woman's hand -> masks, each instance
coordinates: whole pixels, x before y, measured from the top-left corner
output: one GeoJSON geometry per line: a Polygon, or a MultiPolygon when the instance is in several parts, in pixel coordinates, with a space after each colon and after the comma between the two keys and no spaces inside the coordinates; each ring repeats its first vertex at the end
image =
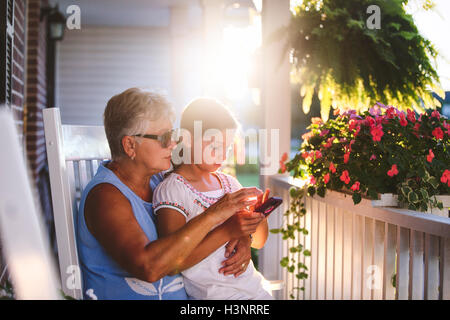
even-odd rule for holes
{"type": "Polygon", "coordinates": [[[222,268],[219,269],[219,273],[223,273],[225,275],[234,274],[235,278],[245,272],[251,259],[251,240],[249,236],[245,236],[238,239],[234,239],[229,242],[226,246],[226,252],[225,256],[229,258],[222,262],[222,268]]]}
{"type": "MultiPolygon", "coordinates": [[[[243,188],[235,192],[226,194],[219,200],[208,208],[205,213],[212,217],[216,218],[216,223],[219,224],[223,222],[236,213],[243,210],[247,207],[256,204],[258,200],[258,196],[262,194],[261,190],[255,187],[249,188],[243,188]]],[[[238,234],[235,238],[239,237],[243,234],[238,234]]]]}

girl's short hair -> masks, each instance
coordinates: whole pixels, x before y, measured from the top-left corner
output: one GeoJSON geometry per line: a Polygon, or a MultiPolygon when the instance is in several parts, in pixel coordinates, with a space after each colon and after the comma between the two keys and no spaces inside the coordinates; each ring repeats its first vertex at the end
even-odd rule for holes
{"type": "Polygon", "coordinates": [[[210,129],[226,130],[227,129],[239,129],[239,123],[228,107],[217,100],[212,98],[203,97],[197,98],[192,101],[183,109],[180,122],[180,128],[188,130],[193,135],[195,121],[201,121],[203,131],[210,129]]]}

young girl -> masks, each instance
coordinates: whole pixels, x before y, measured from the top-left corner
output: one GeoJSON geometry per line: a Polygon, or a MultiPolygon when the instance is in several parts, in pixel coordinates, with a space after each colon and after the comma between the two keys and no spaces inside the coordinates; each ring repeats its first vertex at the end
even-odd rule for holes
{"type": "MultiPolygon", "coordinates": [[[[190,151],[190,160],[176,166],[174,171],[169,174],[157,188],[154,194],[153,203],[159,236],[163,237],[178,230],[192,218],[201,214],[206,209],[226,194],[241,189],[241,184],[233,177],[218,171],[225,159],[227,150],[232,141],[226,141],[227,133],[230,129],[237,129],[237,122],[225,106],[213,99],[201,98],[193,101],[183,110],[180,127],[190,132],[191,138],[183,140],[183,151],[190,151]],[[194,122],[198,125],[200,120],[203,131],[214,128],[219,134],[214,134],[214,139],[208,140],[201,138],[195,139],[194,131],[194,122]],[[201,142],[202,161],[195,161],[195,146],[201,142]]],[[[273,299],[271,293],[267,288],[267,282],[264,278],[255,268],[251,260],[248,265],[242,264],[242,271],[232,275],[226,275],[218,272],[223,266],[226,250],[226,243],[233,239],[233,229],[226,226],[233,225],[227,221],[219,226],[214,234],[197,247],[187,261],[180,261],[180,270],[184,278],[186,292],[192,299],[273,299]],[[221,247],[214,246],[219,241],[221,247]],[[208,255],[203,259],[199,258],[208,255]]],[[[254,218],[254,232],[250,240],[253,248],[262,248],[268,236],[268,226],[266,220],[262,214],[258,218],[254,218]]],[[[247,215],[252,213],[243,211],[235,215],[247,215]]],[[[246,241],[242,237],[239,241],[246,241]]]]}

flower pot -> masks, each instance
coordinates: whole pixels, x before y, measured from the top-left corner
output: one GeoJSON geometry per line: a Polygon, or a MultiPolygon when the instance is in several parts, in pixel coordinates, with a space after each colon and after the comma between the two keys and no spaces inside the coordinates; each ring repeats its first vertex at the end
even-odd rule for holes
{"type": "Polygon", "coordinates": [[[443,208],[442,210],[438,208],[432,208],[427,211],[427,213],[431,213],[437,215],[448,218],[450,218],[450,195],[439,195],[435,197],[437,200],[442,202],[443,206],[443,208]]]}
{"type": "MultiPolygon", "coordinates": [[[[378,200],[372,200],[372,206],[377,207],[401,207],[398,200],[398,196],[394,194],[390,193],[386,193],[384,194],[380,194],[378,200]]],[[[450,217],[450,195],[439,195],[435,198],[443,203],[443,209],[435,208],[428,209],[425,213],[429,213],[448,218],[450,217]]]]}
{"type": "Polygon", "coordinates": [[[398,196],[394,194],[390,193],[387,193],[383,194],[379,194],[379,199],[377,200],[372,200],[372,206],[375,207],[397,207],[398,205],[398,196]]]}

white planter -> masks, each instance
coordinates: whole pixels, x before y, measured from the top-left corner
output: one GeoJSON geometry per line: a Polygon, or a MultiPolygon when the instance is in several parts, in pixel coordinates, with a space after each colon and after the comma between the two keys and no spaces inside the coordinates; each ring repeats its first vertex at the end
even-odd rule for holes
{"type": "Polygon", "coordinates": [[[441,196],[436,196],[436,198],[437,200],[442,202],[443,204],[443,209],[441,210],[438,208],[433,208],[428,210],[427,213],[430,213],[444,217],[445,217],[449,218],[450,216],[449,211],[450,213],[450,195],[439,195],[441,196]]]}
{"type": "MultiPolygon", "coordinates": [[[[398,200],[398,196],[394,194],[390,193],[380,194],[380,199],[376,200],[372,200],[372,207],[398,207],[399,205],[398,200]]],[[[450,212],[450,195],[440,195],[435,198],[443,203],[443,209],[435,208],[430,209],[425,213],[429,213],[437,215],[448,218],[450,217],[449,210],[450,212]]]]}
{"type": "Polygon", "coordinates": [[[380,194],[379,197],[381,199],[377,200],[372,200],[372,206],[375,207],[397,207],[398,205],[398,196],[394,194],[390,193],[386,193],[384,194],[380,194]]]}

